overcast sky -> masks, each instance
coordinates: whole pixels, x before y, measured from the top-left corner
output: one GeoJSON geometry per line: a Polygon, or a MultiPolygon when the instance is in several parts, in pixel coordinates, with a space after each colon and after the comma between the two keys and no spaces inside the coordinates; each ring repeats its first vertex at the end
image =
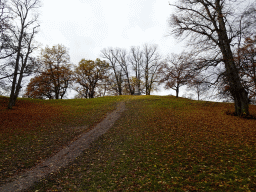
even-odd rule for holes
{"type": "Polygon", "coordinates": [[[159,49],[160,54],[166,55],[169,53],[179,53],[183,49],[180,43],[169,35],[170,29],[168,25],[168,21],[169,17],[172,12],[172,7],[168,5],[175,0],[98,0],[43,0],[42,5],[40,19],[40,32],[37,37],[37,41],[41,43],[43,48],[47,45],[51,46],[61,44],[68,47],[72,63],[77,64],[82,58],[94,60],[100,56],[100,52],[103,48],[114,47],[126,48],[127,50],[132,46],[141,46],[146,43],[151,44],[157,44],[159,49]]]}

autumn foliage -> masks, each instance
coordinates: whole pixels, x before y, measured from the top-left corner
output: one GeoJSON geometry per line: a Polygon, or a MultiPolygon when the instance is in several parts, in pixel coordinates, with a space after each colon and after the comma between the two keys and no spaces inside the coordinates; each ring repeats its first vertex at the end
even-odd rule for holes
{"type": "Polygon", "coordinates": [[[27,87],[26,92],[24,96],[29,98],[46,99],[62,99],[66,93],[67,89],[71,86],[73,75],[71,68],[69,55],[66,46],[58,45],[51,48],[47,47],[41,51],[41,56],[38,61],[41,62],[41,66],[37,72],[38,73],[35,77],[31,79],[27,87]]]}
{"type": "Polygon", "coordinates": [[[99,59],[94,60],[96,61],[82,59],[79,63],[79,64],[75,69],[75,82],[79,84],[79,87],[76,88],[77,92],[83,97],[81,98],[94,98],[96,91],[102,81],[107,78],[107,70],[109,69],[109,65],[106,61],[102,61],[99,59]]]}
{"type": "Polygon", "coordinates": [[[31,79],[26,89],[26,94],[25,92],[24,96],[29,98],[44,99],[53,99],[57,98],[55,93],[57,92],[58,97],[63,98],[70,84],[72,77],[72,73],[68,67],[63,66],[56,69],[51,69],[53,70],[48,69],[44,71],[39,75],[31,79]]]}
{"type": "MultiPolygon", "coordinates": [[[[51,175],[36,186],[32,191],[39,190],[52,191],[57,190],[61,191],[67,189],[71,191],[139,191],[184,191],[254,191],[256,184],[255,145],[256,138],[255,119],[244,119],[237,116],[226,115],[226,111],[233,109],[233,104],[206,102],[199,102],[181,98],[152,96],[130,97],[126,104],[126,110],[122,116],[108,132],[97,141],[92,144],[91,148],[85,151],[81,157],[60,172],[51,175]]],[[[256,106],[250,106],[250,114],[256,114],[256,106]]]]}

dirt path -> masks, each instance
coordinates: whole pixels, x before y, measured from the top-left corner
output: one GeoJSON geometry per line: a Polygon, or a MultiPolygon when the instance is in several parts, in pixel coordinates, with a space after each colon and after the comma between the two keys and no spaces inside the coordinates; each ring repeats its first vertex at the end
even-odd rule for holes
{"type": "Polygon", "coordinates": [[[117,109],[109,114],[103,121],[98,124],[95,128],[88,132],[81,135],[77,140],[73,142],[68,146],[60,151],[55,155],[44,162],[40,164],[28,171],[22,174],[17,176],[13,182],[4,185],[0,187],[0,192],[12,192],[25,190],[32,186],[35,182],[46,176],[51,173],[55,172],[61,168],[66,166],[82,153],[86,149],[89,147],[91,142],[92,142],[100,136],[107,132],[108,129],[112,127],[115,121],[119,118],[121,114],[125,109],[125,102],[121,102],[117,105],[117,109]]]}

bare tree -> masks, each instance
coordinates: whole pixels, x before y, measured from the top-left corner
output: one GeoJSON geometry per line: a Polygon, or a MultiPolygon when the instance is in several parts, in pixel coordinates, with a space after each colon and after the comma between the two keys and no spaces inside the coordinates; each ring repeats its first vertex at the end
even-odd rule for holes
{"type": "Polygon", "coordinates": [[[11,38],[10,37],[9,30],[12,26],[11,25],[11,15],[10,11],[7,6],[7,1],[5,0],[0,0],[0,94],[3,95],[7,95],[9,91],[10,88],[9,87],[5,80],[7,79],[5,78],[11,77],[8,73],[7,75],[5,69],[4,71],[5,64],[3,60],[11,56],[12,56],[13,52],[10,47],[10,42],[11,38]]]}
{"type": "Polygon", "coordinates": [[[118,94],[117,88],[115,82],[114,76],[108,63],[108,66],[106,70],[105,69],[103,78],[100,79],[97,85],[95,93],[95,97],[103,97],[107,95],[118,95],[117,92],[118,94]]]}
{"type": "MultiPolygon", "coordinates": [[[[101,94],[104,96],[107,95],[111,95],[115,96],[119,95],[118,90],[118,85],[116,81],[116,79],[114,73],[110,70],[109,69],[108,73],[105,78],[102,85],[100,86],[104,89],[101,90],[103,90],[105,94],[101,94]]],[[[122,90],[122,95],[124,92],[122,88],[122,90]]]]}
{"type": "Polygon", "coordinates": [[[145,44],[143,47],[143,67],[144,75],[145,87],[146,95],[150,95],[154,87],[154,85],[158,80],[158,69],[162,66],[161,57],[157,51],[157,46],[155,45],[149,45],[145,44]]]}
{"type": "Polygon", "coordinates": [[[240,75],[246,87],[249,94],[249,98],[252,98],[256,96],[256,36],[252,37],[248,37],[243,44],[243,46],[238,49],[237,54],[236,61],[239,68],[240,75]]]}
{"type": "Polygon", "coordinates": [[[207,79],[207,76],[205,76],[199,73],[188,82],[188,89],[191,90],[195,92],[197,96],[197,100],[199,101],[202,96],[207,94],[207,92],[210,88],[210,83],[207,79]]]}
{"type": "Polygon", "coordinates": [[[191,63],[189,60],[189,54],[183,52],[179,55],[175,54],[172,54],[167,60],[166,58],[166,63],[160,68],[159,69],[159,73],[162,74],[162,78],[159,83],[165,83],[165,87],[166,89],[170,89],[170,88],[176,91],[176,97],[180,96],[179,95],[179,91],[181,86],[188,84],[190,80],[194,77],[193,70],[191,70],[191,63]]]}
{"type": "Polygon", "coordinates": [[[14,22],[17,21],[15,28],[11,29],[12,36],[14,43],[14,49],[16,54],[15,59],[15,63],[13,67],[14,69],[12,81],[12,85],[9,103],[7,108],[11,109],[14,106],[20,90],[21,88],[21,84],[25,69],[29,66],[27,66],[30,60],[33,67],[34,61],[30,56],[36,47],[34,47],[32,43],[34,39],[35,34],[37,33],[37,29],[39,26],[37,22],[38,18],[38,13],[35,11],[40,7],[39,0],[11,0],[11,5],[10,9],[15,18],[14,22]]]}
{"type": "Polygon", "coordinates": [[[10,30],[12,27],[11,23],[12,17],[12,15],[10,9],[8,8],[7,1],[5,0],[0,0],[0,59],[4,59],[11,56],[13,53],[14,55],[14,50],[11,49],[11,43],[10,30]]]}
{"type": "MultiPolygon", "coordinates": [[[[190,44],[192,44],[198,49],[201,47],[200,51],[204,50],[209,51],[215,49],[214,51],[219,54],[218,57],[225,66],[225,71],[224,75],[229,87],[229,91],[233,97],[235,102],[235,111],[237,115],[249,115],[248,104],[248,94],[241,81],[238,70],[234,61],[234,55],[232,49],[232,45],[239,42],[237,38],[240,33],[239,23],[244,22],[240,18],[244,11],[238,13],[241,9],[241,7],[235,7],[236,3],[241,3],[245,1],[227,0],[185,0],[173,5],[176,9],[176,13],[172,14],[170,22],[171,27],[173,28],[172,33],[180,37],[190,37],[190,44]]],[[[208,67],[209,65],[216,66],[220,63],[218,62],[204,62],[204,67],[208,67]]],[[[247,29],[253,24],[247,23],[247,29]]],[[[216,53],[213,57],[217,58],[216,53]]]]}
{"type": "Polygon", "coordinates": [[[125,86],[128,91],[128,94],[129,92],[132,96],[134,94],[133,90],[131,86],[130,79],[130,73],[128,57],[127,51],[124,49],[117,49],[117,54],[113,56],[117,57],[116,58],[118,62],[121,67],[125,77],[124,79],[125,83],[125,86]]]}
{"type": "Polygon", "coordinates": [[[143,53],[140,48],[141,47],[131,47],[130,52],[129,58],[129,62],[130,62],[133,68],[133,70],[135,73],[135,78],[136,79],[132,78],[134,84],[135,82],[134,93],[139,94],[141,93],[141,82],[142,74],[141,76],[142,67],[144,59],[143,57],[143,53]]]}
{"type": "Polygon", "coordinates": [[[122,93],[129,94],[133,95],[137,88],[139,92],[143,90],[141,83],[144,82],[144,85],[147,95],[151,95],[150,94],[154,88],[154,86],[158,80],[158,74],[157,72],[162,63],[161,58],[157,51],[157,45],[149,45],[145,44],[142,49],[139,47],[131,47],[129,55],[125,49],[118,48],[112,49],[105,49],[101,51],[103,58],[105,58],[109,61],[110,65],[114,72],[115,77],[119,92],[119,96],[122,93]],[[136,80],[132,77],[134,73],[136,80]]]}
{"type": "Polygon", "coordinates": [[[114,76],[116,83],[116,87],[115,85],[116,90],[119,95],[122,95],[122,91],[123,75],[123,70],[119,65],[117,58],[118,52],[119,52],[118,49],[108,48],[109,49],[105,49],[101,50],[102,57],[106,59],[109,63],[112,70],[113,70],[114,76]]]}

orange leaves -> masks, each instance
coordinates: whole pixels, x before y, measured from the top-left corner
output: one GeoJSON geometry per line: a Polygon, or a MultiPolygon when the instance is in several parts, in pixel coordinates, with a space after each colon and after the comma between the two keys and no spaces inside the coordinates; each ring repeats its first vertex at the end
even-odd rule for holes
{"type": "Polygon", "coordinates": [[[63,45],[58,45],[51,48],[47,47],[43,50],[42,49],[41,57],[39,61],[42,62],[41,68],[38,75],[30,80],[30,82],[27,87],[25,96],[31,98],[44,99],[48,98],[49,99],[62,99],[64,96],[68,87],[69,87],[73,77],[73,74],[70,67],[69,60],[69,55],[67,50],[63,45]]]}
{"type": "Polygon", "coordinates": [[[4,104],[8,102],[8,98],[4,97],[0,97],[0,122],[2,122],[0,126],[0,129],[1,133],[13,133],[17,131],[20,133],[30,130],[35,130],[36,127],[52,117],[54,114],[55,118],[61,111],[61,108],[55,108],[49,105],[34,102],[30,102],[25,100],[18,100],[15,107],[13,107],[13,110],[6,110],[6,105],[4,104]]]}
{"type": "Polygon", "coordinates": [[[84,97],[85,98],[93,98],[95,94],[96,87],[98,87],[99,81],[100,81],[106,78],[106,74],[108,69],[109,69],[109,64],[104,61],[99,60],[101,59],[96,59],[96,61],[82,59],[79,63],[79,66],[75,68],[75,81],[81,86],[76,88],[80,95],[84,97]]]}
{"type": "Polygon", "coordinates": [[[39,76],[37,76],[31,79],[26,89],[26,92],[24,96],[30,98],[34,98],[41,99],[45,98],[52,99],[53,95],[52,94],[52,86],[50,80],[49,74],[42,74],[39,76]]]}

